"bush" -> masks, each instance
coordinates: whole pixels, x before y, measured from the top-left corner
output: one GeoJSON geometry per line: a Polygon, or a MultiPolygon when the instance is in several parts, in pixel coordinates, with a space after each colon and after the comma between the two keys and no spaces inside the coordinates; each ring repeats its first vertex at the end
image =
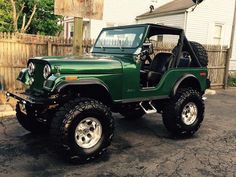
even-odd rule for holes
{"type": "Polygon", "coordinates": [[[236,87],[236,76],[234,75],[229,75],[228,80],[228,86],[235,87],[236,87]]]}

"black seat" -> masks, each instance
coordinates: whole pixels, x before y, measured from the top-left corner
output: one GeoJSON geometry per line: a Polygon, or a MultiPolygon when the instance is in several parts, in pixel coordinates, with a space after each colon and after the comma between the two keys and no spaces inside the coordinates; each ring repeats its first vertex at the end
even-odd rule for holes
{"type": "Polygon", "coordinates": [[[173,57],[173,54],[171,53],[167,53],[161,52],[163,53],[159,53],[156,55],[151,63],[150,68],[150,72],[149,70],[147,78],[148,84],[148,86],[154,86],[159,83],[160,80],[162,76],[166,71],[168,69],[169,65],[170,62],[173,57]]]}
{"type": "Polygon", "coordinates": [[[189,67],[190,65],[190,61],[191,63],[190,58],[180,58],[179,62],[178,67],[189,67]]]}

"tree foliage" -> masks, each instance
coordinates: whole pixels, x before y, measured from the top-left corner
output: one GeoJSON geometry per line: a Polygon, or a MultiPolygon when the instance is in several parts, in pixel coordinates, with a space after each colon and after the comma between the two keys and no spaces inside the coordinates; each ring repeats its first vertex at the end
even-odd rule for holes
{"type": "Polygon", "coordinates": [[[12,32],[13,30],[13,28],[12,23],[13,25],[11,10],[12,12],[11,8],[11,4],[10,6],[9,0],[0,0],[0,32],[12,32]]]}
{"type": "Polygon", "coordinates": [[[29,33],[36,34],[51,35],[55,35],[62,31],[63,27],[57,23],[61,20],[62,20],[62,17],[55,15],[54,14],[54,0],[20,0],[26,3],[25,4],[26,8],[24,9],[23,13],[26,13],[28,17],[29,17],[32,12],[35,5],[37,2],[37,9],[33,19],[29,28],[27,31],[29,33]]]}
{"type": "Polygon", "coordinates": [[[59,25],[58,22],[60,22],[63,18],[60,16],[54,15],[54,0],[40,0],[39,5],[39,7],[34,19],[33,18],[32,26],[35,28],[31,28],[30,31],[31,33],[35,33],[40,32],[38,33],[47,35],[51,34],[52,35],[56,35],[57,33],[62,31],[63,29],[62,25],[59,25]],[[43,24],[42,22],[43,19],[43,24]]]}
{"type": "Polygon", "coordinates": [[[25,11],[26,8],[25,3],[23,0],[21,3],[21,0],[10,0],[12,6],[12,10],[13,26],[14,32],[18,32],[25,33],[28,29],[34,16],[36,12],[38,3],[36,2],[35,1],[34,5],[32,9],[32,11],[27,17],[27,13],[25,11]],[[19,30],[18,23],[21,19],[21,27],[19,30]],[[27,18],[28,16],[28,20],[27,18]]]}
{"type": "MultiPolygon", "coordinates": [[[[9,25],[11,30],[18,32],[36,34],[51,35],[55,35],[62,31],[62,26],[58,23],[62,18],[62,17],[54,15],[54,0],[4,0],[0,0],[0,7],[3,5],[7,6],[10,11],[8,10],[8,13],[2,12],[4,18],[1,18],[0,23],[1,25],[1,19],[5,25],[9,25]]],[[[5,27],[2,30],[0,26],[0,31],[7,31],[5,27]]],[[[0,17],[1,15],[1,9],[0,11],[0,17]]]]}

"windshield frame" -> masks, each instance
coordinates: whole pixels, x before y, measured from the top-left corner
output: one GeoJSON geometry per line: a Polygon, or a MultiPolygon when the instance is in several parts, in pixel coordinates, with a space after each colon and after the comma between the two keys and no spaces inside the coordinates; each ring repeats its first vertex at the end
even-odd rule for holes
{"type": "Polygon", "coordinates": [[[94,44],[93,48],[100,49],[103,51],[105,51],[107,49],[113,49],[113,50],[117,49],[121,50],[122,49],[136,49],[140,47],[142,45],[146,35],[147,29],[148,28],[147,25],[132,25],[128,26],[121,26],[116,27],[104,28],[102,30],[98,36],[94,44]],[[102,46],[104,47],[96,46],[96,45],[99,39],[103,33],[105,31],[119,29],[126,29],[129,28],[144,28],[142,37],[139,43],[140,44],[135,47],[126,47],[124,46],[118,47],[119,46],[115,47],[110,47],[102,46]]]}

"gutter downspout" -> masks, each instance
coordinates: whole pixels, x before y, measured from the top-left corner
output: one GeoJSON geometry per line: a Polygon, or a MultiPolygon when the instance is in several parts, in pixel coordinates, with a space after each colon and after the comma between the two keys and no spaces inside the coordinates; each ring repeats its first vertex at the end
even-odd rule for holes
{"type": "Polygon", "coordinates": [[[186,35],[187,33],[187,28],[188,14],[188,10],[186,10],[184,16],[184,29],[186,35]]]}
{"type": "Polygon", "coordinates": [[[236,2],[235,0],[234,9],[233,21],[231,34],[230,45],[228,51],[228,53],[226,63],[225,73],[224,82],[224,88],[225,90],[228,86],[228,82],[229,70],[230,60],[232,60],[232,57],[234,46],[235,48],[234,43],[235,34],[236,24],[236,2]]]}

